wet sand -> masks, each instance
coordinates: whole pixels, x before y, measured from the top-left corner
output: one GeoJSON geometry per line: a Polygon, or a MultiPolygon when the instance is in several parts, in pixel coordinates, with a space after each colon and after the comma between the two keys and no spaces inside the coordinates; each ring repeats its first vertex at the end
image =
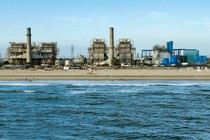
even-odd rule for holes
{"type": "Polygon", "coordinates": [[[54,70],[50,71],[44,70],[0,70],[0,80],[167,80],[165,79],[172,80],[210,80],[210,70],[205,70],[179,69],[126,69],[99,69],[97,70],[91,70],[93,71],[87,70],[54,70]]]}

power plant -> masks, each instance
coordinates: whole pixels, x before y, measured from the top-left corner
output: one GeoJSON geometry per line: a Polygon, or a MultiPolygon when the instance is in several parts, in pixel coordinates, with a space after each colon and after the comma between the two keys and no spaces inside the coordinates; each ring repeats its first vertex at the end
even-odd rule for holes
{"type": "Polygon", "coordinates": [[[136,48],[133,48],[133,41],[132,43],[131,39],[119,39],[117,46],[118,47],[115,47],[114,42],[114,28],[112,27],[110,27],[109,32],[109,47],[107,47],[106,42],[104,39],[93,39],[93,41],[91,41],[91,46],[88,50],[89,54],[89,63],[90,65],[107,66],[113,67],[114,66],[131,66],[135,64],[135,58],[136,48]]]}
{"type": "Polygon", "coordinates": [[[166,48],[165,45],[160,46],[158,44],[153,47],[153,50],[142,50],[142,60],[144,61],[143,63],[147,65],[162,66],[168,67],[169,66],[193,66],[206,65],[207,60],[207,56],[200,56],[199,54],[199,50],[195,49],[175,49],[173,48],[174,42],[172,41],[170,41],[166,43],[166,48]]]}
{"type": "Polygon", "coordinates": [[[109,31],[109,46],[107,46],[107,40],[99,38],[95,38],[90,42],[90,46],[88,49],[88,58],[86,58],[82,55],[78,58],[74,58],[74,49],[72,45],[71,50],[71,58],[67,59],[62,58],[58,59],[57,57],[59,50],[57,47],[57,42],[43,42],[35,43],[31,41],[31,28],[27,28],[26,38],[26,42],[10,42],[10,45],[7,50],[7,65],[16,66],[35,67],[39,68],[46,67],[62,68],[65,67],[65,69],[75,68],[82,67],[107,67],[105,68],[119,67],[156,66],[168,67],[191,66],[203,66],[207,65],[207,56],[199,56],[199,50],[193,49],[173,49],[174,43],[175,42],[171,41],[167,42],[166,45],[154,45],[153,49],[147,50],[142,50],[141,56],[142,55],[141,59],[136,59],[136,49],[132,40],[128,38],[122,38],[118,39],[117,43],[115,44],[114,32],[114,28],[110,26],[109,31]]]}
{"type": "Polygon", "coordinates": [[[37,65],[41,66],[42,65],[51,66],[55,64],[55,60],[57,59],[57,55],[58,51],[57,46],[57,42],[47,42],[35,43],[31,43],[31,28],[27,28],[27,33],[26,35],[27,39],[27,43],[21,42],[10,42],[10,47],[8,47],[7,52],[8,62],[13,65],[24,65],[33,66],[37,65]]]}

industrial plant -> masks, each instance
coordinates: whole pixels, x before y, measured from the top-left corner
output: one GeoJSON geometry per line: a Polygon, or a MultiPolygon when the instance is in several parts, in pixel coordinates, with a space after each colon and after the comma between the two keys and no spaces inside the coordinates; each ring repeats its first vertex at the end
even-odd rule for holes
{"type": "Polygon", "coordinates": [[[36,68],[52,68],[65,69],[67,70],[71,68],[85,68],[92,67],[121,68],[121,67],[125,68],[140,67],[138,68],[147,67],[169,67],[192,66],[207,66],[207,56],[203,56],[199,54],[199,50],[193,49],[174,49],[174,42],[172,41],[167,42],[166,45],[154,45],[153,49],[147,50],[142,50],[141,54],[141,58],[135,57],[140,55],[138,52],[136,56],[136,49],[132,40],[128,38],[119,38],[115,44],[114,32],[114,28],[110,26],[109,33],[109,41],[105,39],[99,38],[94,38],[90,43],[90,47],[86,50],[88,50],[88,56],[86,59],[82,54],[78,58],[73,57],[73,45],[71,48],[72,58],[57,58],[59,50],[57,46],[57,42],[46,42],[32,43],[31,38],[31,28],[27,28],[26,38],[26,42],[9,42],[10,45],[7,50],[7,59],[3,63],[3,67],[13,67],[36,68]]]}
{"type": "Polygon", "coordinates": [[[134,65],[135,58],[136,48],[133,47],[133,41],[132,43],[131,39],[119,39],[117,46],[116,48],[114,45],[114,29],[112,26],[110,29],[110,40],[109,47],[107,47],[106,41],[103,39],[93,39],[93,41],[91,41],[91,46],[92,47],[88,48],[89,56],[89,63],[90,65],[103,66],[109,65],[110,66],[130,66],[134,65]]]}
{"type": "Polygon", "coordinates": [[[158,44],[154,46],[152,50],[142,50],[142,59],[143,63],[147,65],[162,66],[168,67],[169,66],[193,66],[206,65],[207,57],[208,56],[200,56],[199,54],[199,50],[193,49],[174,49],[173,46],[173,41],[170,41],[166,43],[166,48],[163,44],[162,46],[158,45],[158,44]]]}
{"type": "Polygon", "coordinates": [[[48,65],[46,66],[51,66],[55,64],[55,59],[56,61],[58,51],[57,46],[57,42],[47,42],[35,43],[31,43],[31,28],[27,28],[27,35],[26,33],[27,39],[27,43],[21,42],[10,42],[10,45],[7,50],[7,57],[9,64],[21,66],[21,65],[30,66],[35,66],[35,65],[39,66],[48,65]]]}

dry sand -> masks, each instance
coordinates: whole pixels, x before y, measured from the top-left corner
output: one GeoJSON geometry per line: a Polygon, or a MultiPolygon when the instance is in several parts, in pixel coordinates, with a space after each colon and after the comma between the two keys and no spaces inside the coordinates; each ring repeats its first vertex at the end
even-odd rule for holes
{"type": "Polygon", "coordinates": [[[41,70],[34,70],[36,71],[30,70],[0,70],[0,80],[53,80],[166,80],[164,79],[173,80],[210,80],[210,70],[199,70],[185,69],[181,70],[173,69],[124,69],[99,69],[97,70],[92,70],[92,73],[88,70],[55,70],[51,71],[41,70]]]}

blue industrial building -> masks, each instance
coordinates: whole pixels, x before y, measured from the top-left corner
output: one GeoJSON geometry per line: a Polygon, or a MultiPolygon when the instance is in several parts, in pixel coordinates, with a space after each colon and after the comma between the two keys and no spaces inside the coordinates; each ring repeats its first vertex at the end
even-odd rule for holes
{"type": "Polygon", "coordinates": [[[174,49],[173,46],[174,45],[173,41],[170,41],[166,43],[166,49],[162,51],[158,51],[158,52],[154,50],[142,50],[142,58],[146,58],[150,57],[154,59],[153,64],[156,65],[173,66],[177,66],[186,65],[191,66],[206,65],[207,57],[208,56],[200,56],[199,54],[199,50],[195,49],[174,49]]]}

